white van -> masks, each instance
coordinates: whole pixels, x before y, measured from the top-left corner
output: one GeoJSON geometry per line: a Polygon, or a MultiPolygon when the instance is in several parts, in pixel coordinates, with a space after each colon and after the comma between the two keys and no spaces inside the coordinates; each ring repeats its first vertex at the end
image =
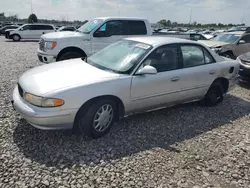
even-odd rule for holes
{"type": "Polygon", "coordinates": [[[53,25],[45,24],[25,24],[16,29],[8,32],[6,33],[5,38],[9,39],[13,39],[15,41],[19,41],[22,39],[40,39],[40,37],[44,34],[56,31],[55,27],[53,25]]]}
{"type": "Polygon", "coordinates": [[[97,18],[83,25],[82,27],[78,28],[76,32],[64,31],[66,32],[56,32],[43,35],[42,36],[39,43],[39,47],[37,53],[39,60],[44,63],[48,63],[74,58],[87,57],[96,52],[102,49],[110,44],[115,42],[124,38],[135,36],[145,36],[152,35],[152,31],[151,26],[148,20],[139,18],[126,18],[103,17],[97,18]]]}

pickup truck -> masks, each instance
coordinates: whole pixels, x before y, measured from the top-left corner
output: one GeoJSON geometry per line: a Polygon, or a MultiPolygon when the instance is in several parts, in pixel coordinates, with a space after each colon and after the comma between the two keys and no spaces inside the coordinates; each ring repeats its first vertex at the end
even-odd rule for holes
{"type": "Polygon", "coordinates": [[[149,21],[145,19],[135,18],[124,18],[104,17],[100,17],[88,22],[74,32],[67,31],[63,32],[55,32],[46,34],[41,36],[39,43],[39,47],[37,53],[39,61],[44,63],[48,63],[70,59],[74,58],[87,57],[102,49],[112,43],[124,38],[136,36],[148,36],[152,35],[152,30],[151,25],[149,21]]]}

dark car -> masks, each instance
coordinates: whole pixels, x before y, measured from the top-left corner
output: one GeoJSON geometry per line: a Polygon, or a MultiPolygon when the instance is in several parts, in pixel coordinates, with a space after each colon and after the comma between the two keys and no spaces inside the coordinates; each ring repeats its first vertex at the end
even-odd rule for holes
{"type": "Polygon", "coordinates": [[[5,26],[1,28],[0,29],[0,35],[5,35],[5,31],[8,29],[16,29],[20,26],[16,25],[7,25],[9,26],[5,26]]]}
{"type": "Polygon", "coordinates": [[[240,60],[240,64],[239,75],[243,81],[244,80],[250,81],[250,52],[243,54],[238,57],[240,60]]]}
{"type": "Polygon", "coordinates": [[[61,27],[56,31],[60,31],[58,32],[63,31],[76,31],[76,28],[73,26],[63,26],[61,27]]]}

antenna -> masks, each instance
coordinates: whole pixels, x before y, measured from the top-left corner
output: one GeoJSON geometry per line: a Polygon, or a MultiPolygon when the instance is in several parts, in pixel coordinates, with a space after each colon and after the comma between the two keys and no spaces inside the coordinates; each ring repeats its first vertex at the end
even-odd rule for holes
{"type": "Polygon", "coordinates": [[[242,15],[241,24],[245,23],[244,22],[245,13],[244,11],[242,15]]]}

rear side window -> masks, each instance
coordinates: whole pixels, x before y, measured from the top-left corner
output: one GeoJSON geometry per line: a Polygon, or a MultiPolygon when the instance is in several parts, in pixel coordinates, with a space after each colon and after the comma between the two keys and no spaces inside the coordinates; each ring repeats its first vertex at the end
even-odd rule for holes
{"type": "Polygon", "coordinates": [[[49,25],[32,25],[31,27],[33,28],[30,30],[53,30],[53,27],[49,25]]]}
{"type": "Polygon", "coordinates": [[[205,64],[205,59],[204,57],[202,48],[198,46],[190,45],[183,45],[182,47],[181,45],[181,50],[183,58],[183,67],[185,68],[197,66],[205,64]]]}
{"type": "Polygon", "coordinates": [[[147,34],[147,31],[146,26],[144,21],[127,21],[126,28],[127,26],[127,35],[143,35],[147,34]]]}

